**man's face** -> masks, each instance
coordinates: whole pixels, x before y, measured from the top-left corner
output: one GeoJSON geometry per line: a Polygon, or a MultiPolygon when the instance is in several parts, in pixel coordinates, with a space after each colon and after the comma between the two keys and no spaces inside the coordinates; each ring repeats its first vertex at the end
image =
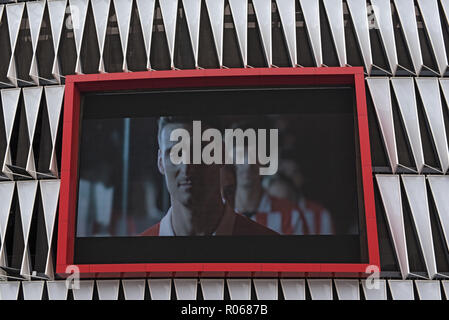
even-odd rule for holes
{"type": "MultiPolygon", "coordinates": [[[[176,201],[187,207],[193,208],[197,207],[206,201],[211,197],[220,195],[220,165],[192,164],[175,164],[171,161],[170,154],[172,147],[176,145],[179,141],[170,141],[170,133],[176,129],[186,129],[190,134],[190,146],[193,147],[193,141],[192,124],[187,124],[173,123],[171,124],[166,124],[163,128],[160,135],[160,147],[158,157],[158,164],[160,172],[165,176],[166,184],[171,197],[172,201],[176,201]]],[[[193,151],[191,147],[190,155],[193,160],[193,151]]]]}

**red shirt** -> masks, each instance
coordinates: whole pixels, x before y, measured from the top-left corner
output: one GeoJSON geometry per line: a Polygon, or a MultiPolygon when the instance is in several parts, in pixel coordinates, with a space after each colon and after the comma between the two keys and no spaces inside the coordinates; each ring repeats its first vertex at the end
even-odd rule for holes
{"type": "Polygon", "coordinates": [[[329,212],[322,206],[306,199],[301,199],[297,204],[288,200],[274,197],[264,194],[261,200],[257,213],[251,217],[255,221],[281,234],[290,235],[288,234],[299,235],[315,235],[334,234],[333,224],[329,212]]]}
{"type": "MultiPolygon", "coordinates": [[[[219,226],[214,234],[219,235],[278,235],[278,233],[246,217],[234,212],[229,206],[226,206],[225,213],[219,226]]],[[[171,225],[171,215],[172,213],[171,208],[160,222],[144,231],[140,236],[175,236],[174,232],[171,225]]]]}

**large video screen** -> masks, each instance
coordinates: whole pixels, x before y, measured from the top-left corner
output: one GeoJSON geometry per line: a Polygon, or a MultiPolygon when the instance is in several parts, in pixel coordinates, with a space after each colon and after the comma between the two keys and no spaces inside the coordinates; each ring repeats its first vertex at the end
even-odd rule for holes
{"type": "Polygon", "coordinates": [[[367,260],[366,254],[363,194],[361,179],[356,107],[354,100],[354,88],[350,86],[223,88],[105,92],[84,94],[82,98],[79,139],[78,182],[76,217],[75,263],[214,262],[333,262],[359,263],[367,260]]]}

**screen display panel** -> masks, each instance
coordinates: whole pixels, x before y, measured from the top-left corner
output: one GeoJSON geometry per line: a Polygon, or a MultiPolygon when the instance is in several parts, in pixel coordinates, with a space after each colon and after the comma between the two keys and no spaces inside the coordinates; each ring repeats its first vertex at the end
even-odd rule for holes
{"type": "Polygon", "coordinates": [[[237,262],[362,263],[367,261],[366,233],[356,109],[353,85],[336,86],[295,86],[196,88],[85,93],[82,97],[80,118],[74,263],[237,262]]]}

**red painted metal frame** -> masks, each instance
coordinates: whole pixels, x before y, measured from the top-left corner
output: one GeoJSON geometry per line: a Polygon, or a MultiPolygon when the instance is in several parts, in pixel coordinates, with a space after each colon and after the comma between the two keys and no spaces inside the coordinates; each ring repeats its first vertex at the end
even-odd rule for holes
{"type": "Polygon", "coordinates": [[[248,86],[315,85],[340,85],[349,84],[355,86],[363,190],[368,250],[368,263],[355,264],[291,263],[153,263],[131,264],[101,264],[77,265],[82,277],[119,277],[198,276],[315,276],[319,275],[334,276],[339,274],[363,276],[368,265],[380,266],[377,230],[374,197],[364,77],[363,68],[357,67],[345,67],[341,68],[260,68],[152,71],[145,72],[75,75],[66,77],[63,130],[61,182],[56,273],[61,276],[67,276],[67,267],[74,264],[75,225],[76,215],[80,108],[80,100],[82,92],[131,90],[165,88],[248,86]]]}

